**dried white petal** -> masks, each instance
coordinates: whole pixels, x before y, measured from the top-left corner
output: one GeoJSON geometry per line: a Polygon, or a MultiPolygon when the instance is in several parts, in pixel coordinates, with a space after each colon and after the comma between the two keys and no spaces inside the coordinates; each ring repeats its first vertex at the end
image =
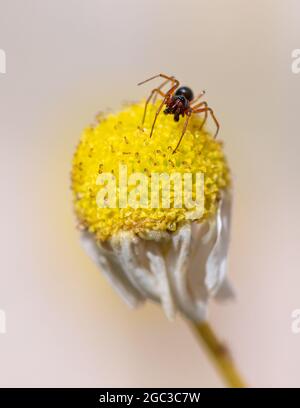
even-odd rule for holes
{"type": "Polygon", "coordinates": [[[112,285],[130,306],[136,306],[148,298],[161,303],[168,318],[173,319],[177,310],[190,319],[200,322],[206,318],[208,299],[214,296],[220,300],[233,297],[233,291],[230,284],[226,278],[226,264],[229,240],[231,198],[230,193],[225,193],[221,199],[217,213],[214,219],[200,223],[189,221],[178,229],[175,233],[163,233],[155,232],[142,238],[128,233],[122,233],[103,244],[97,244],[92,235],[86,232],[82,232],[82,243],[87,252],[100,268],[112,285]]]}
{"type": "Polygon", "coordinates": [[[81,232],[81,244],[87,253],[100,269],[115,289],[127,304],[131,307],[136,307],[139,303],[145,299],[138,290],[136,290],[128,279],[115,254],[112,250],[105,249],[104,246],[98,246],[93,236],[87,232],[81,232]]]}

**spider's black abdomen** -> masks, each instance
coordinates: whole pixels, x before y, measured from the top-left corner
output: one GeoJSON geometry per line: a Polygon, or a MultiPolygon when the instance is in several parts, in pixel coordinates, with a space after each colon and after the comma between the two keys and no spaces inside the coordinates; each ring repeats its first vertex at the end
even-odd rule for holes
{"type": "Polygon", "coordinates": [[[175,96],[183,96],[189,101],[191,101],[194,97],[192,90],[189,87],[183,86],[179,88],[178,88],[175,93],[175,96]]]}

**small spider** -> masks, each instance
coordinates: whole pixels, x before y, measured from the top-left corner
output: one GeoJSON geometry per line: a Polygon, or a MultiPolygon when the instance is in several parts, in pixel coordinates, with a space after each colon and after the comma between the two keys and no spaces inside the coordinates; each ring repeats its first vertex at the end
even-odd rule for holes
{"type": "Polygon", "coordinates": [[[219,124],[212,110],[205,101],[195,104],[205,93],[203,90],[195,99],[191,89],[185,86],[179,87],[179,81],[173,76],[168,76],[164,74],[158,74],[139,83],[138,86],[159,77],[166,79],[160,86],[152,90],[150,95],[146,101],[142,122],[142,127],[145,120],[148,105],[153,96],[153,103],[157,95],[163,96],[163,99],[158,109],[157,109],[150,133],[150,138],[152,136],[156,120],[164,105],[166,106],[164,112],[166,114],[170,114],[174,115],[174,120],[179,122],[180,115],[183,117],[187,115],[180,138],[173,152],[173,155],[177,150],[187,129],[188,123],[192,113],[204,113],[204,119],[200,127],[200,131],[202,129],[207,119],[208,113],[210,113],[216,125],[217,129],[214,137],[216,138],[219,130],[219,124]],[[163,92],[162,88],[171,81],[171,87],[167,92],[163,92]]]}

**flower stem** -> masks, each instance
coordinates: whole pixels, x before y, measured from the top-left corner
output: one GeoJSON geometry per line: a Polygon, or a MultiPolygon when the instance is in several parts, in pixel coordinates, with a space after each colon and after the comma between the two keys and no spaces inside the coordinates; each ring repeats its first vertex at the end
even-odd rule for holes
{"type": "Polygon", "coordinates": [[[235,366],[231,356],[226,346],[219,341],[214,332],[210,326],[207,322],[203,322],[199,323],[192,323],[192,327],[198,337],[199,337],[206,347],[210,355],[223,378],[226,383],[229,387],[236,388],[245,388],[246,386],[235,366]]]}

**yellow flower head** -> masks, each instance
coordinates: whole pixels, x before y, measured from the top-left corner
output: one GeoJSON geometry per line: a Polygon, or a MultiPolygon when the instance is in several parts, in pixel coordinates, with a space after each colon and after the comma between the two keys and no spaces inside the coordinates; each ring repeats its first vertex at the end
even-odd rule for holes
{"type": "MultiPolygon", "coordinates": [[[[151,231],[176,231],[186,220],[187,212],[191,210],[184,205],[176,209],[174,190],[171,195],[170,202],[170,208],[153,208],[150,203],[137,208],[126,206],[122,209],[118,205],[114,208],[101,208],[97,203],[97,198],[100,188],[98,180],[99,176],[104,173],[109,173],[114,176],[118,191],[120,183],[120,166],[126,166],[128,178],[132,173],[143,173],[150,182],[152,172],[169,174],[178,173],[183,174],[187,173],[194,174],[201,172],[204,176],[204,211],[193,219],[200,222],[213,216],[217,210],[221,191],[227,188],[230,183],[229,170],[222,148],[222,143],[214,139],[208,132],[199,130],[201,126],[201,118],[196,115],[192,115],[189,125],[180,146],[174,155],[173,151],[182,133],[182,121],[176,123],[171,116],[161,114],[158,118],[154,133],[150,139],[150,131],[157,105],[151,105],[143,129],[140,126],[144,108],[144,102],[130,106],[115,114],[110,114],[95,125],[85,129],[74,156],[72,172],[72,188],[74,195],[75,210],[82,226],[95,235],[98,241],[104,241],[122,231],[130,231],[134,234],[144,236],[151,231]]],[[[159,189],[162,194],[164,186],[160,184],[159,189]]],[[[195,177],[192,183],[195,188],[195,177]]]]}

